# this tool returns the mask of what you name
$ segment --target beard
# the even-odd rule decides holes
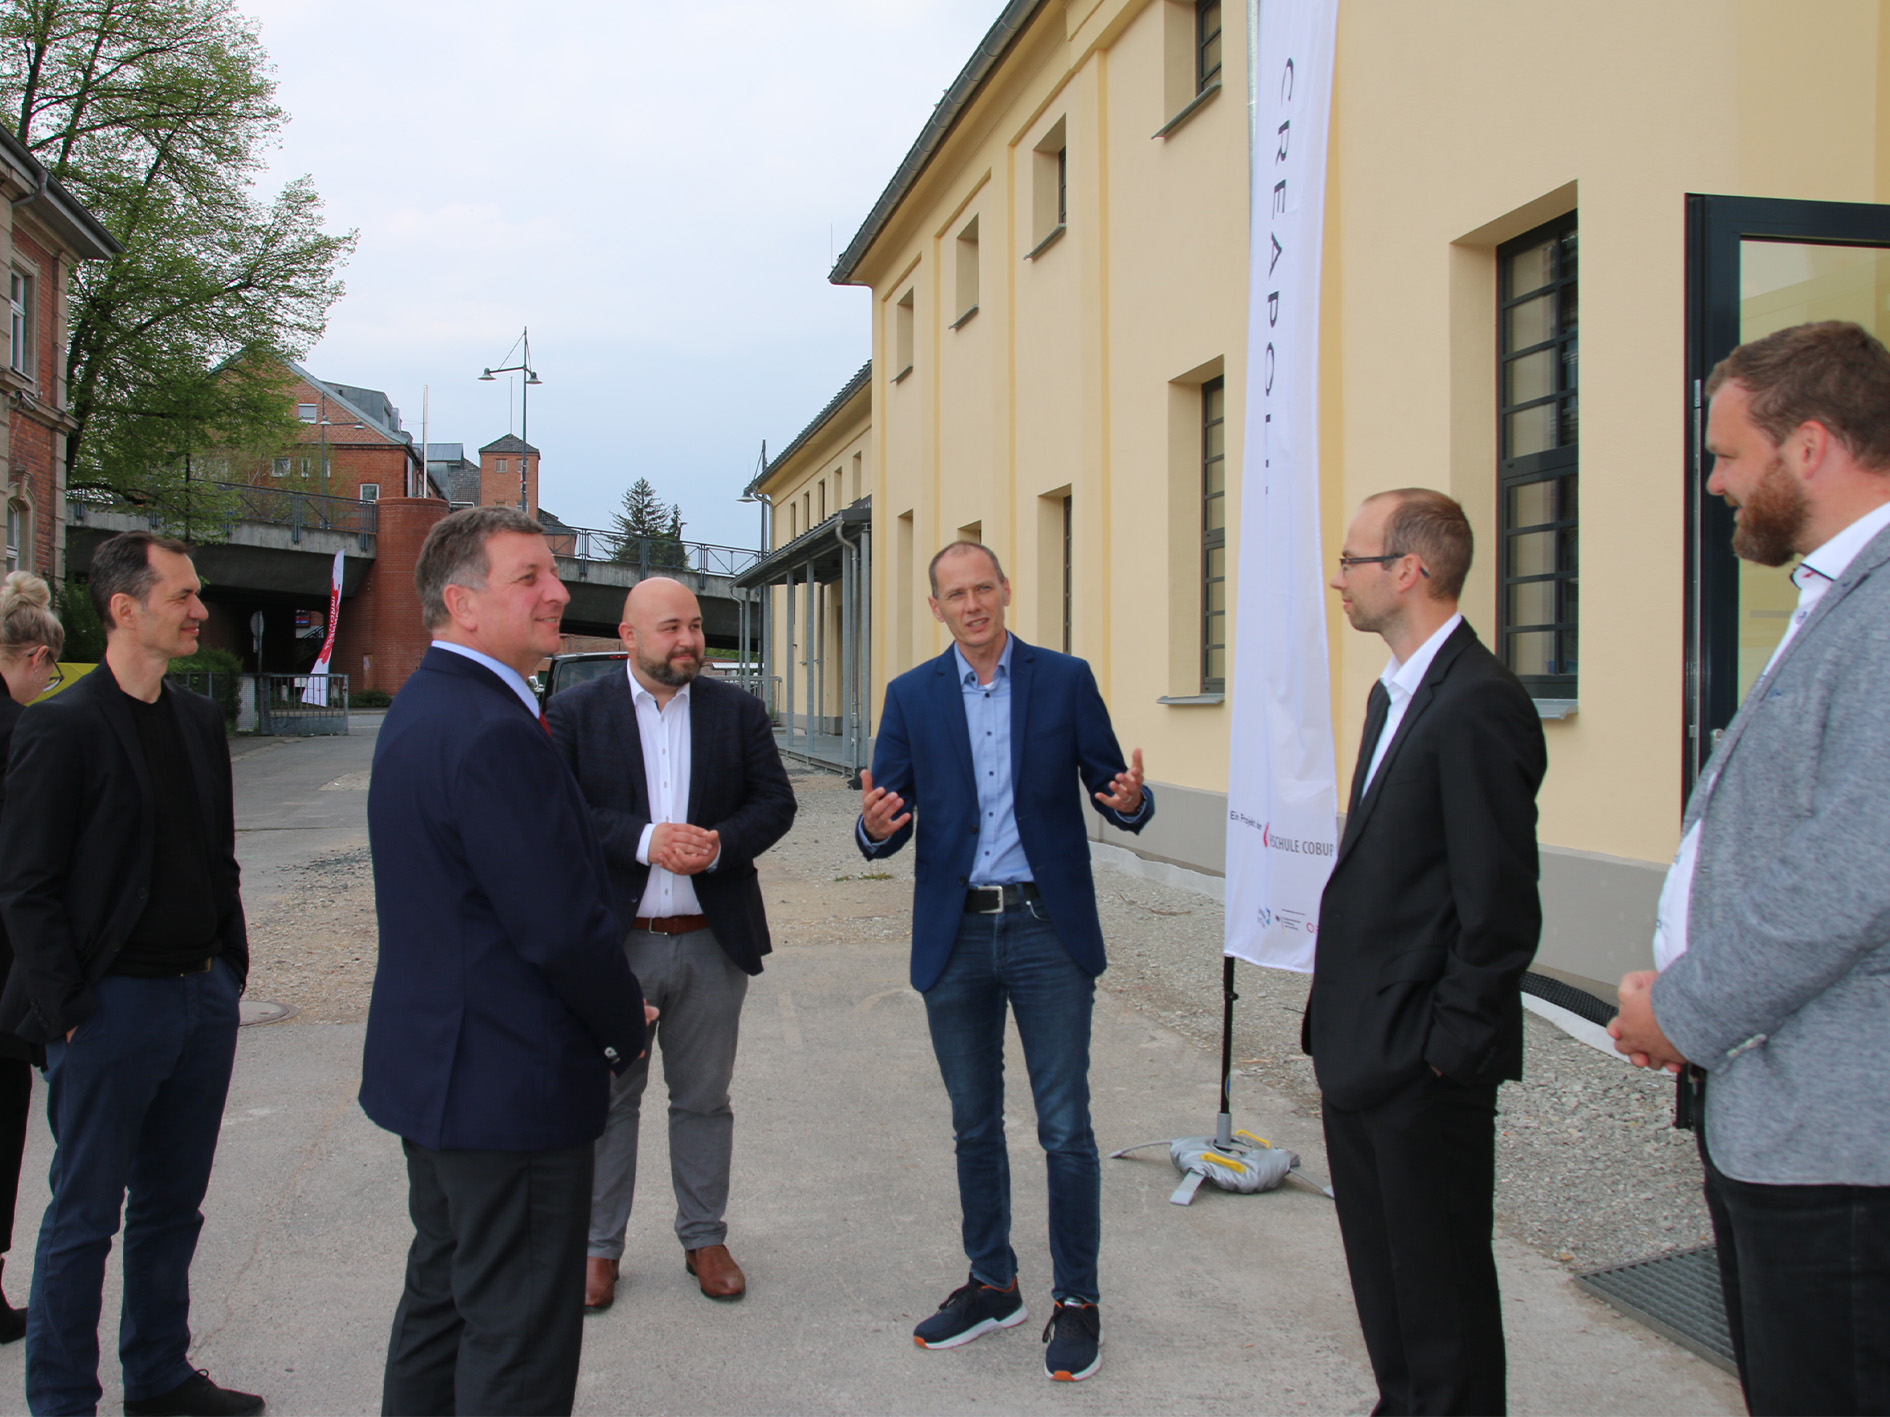
[[[688,685],[701,673],[702,659],[692,651],[678,650],[665,660],[651,660],[638,653],[636,657],[637,667],[652,680],[666,686],[680,688]]]
[[[1798,542],[1810,512],[1802,486],[1787,470],[1783,458],[1776,455],[1763,474],[1750,497],[1739,506],[1740,515],[1732,539],[1732,549],[1739,558],[1769,567],[1781,566],[1798,555]]]

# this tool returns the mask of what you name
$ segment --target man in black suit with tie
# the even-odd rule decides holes
[[[554,740],[590,805],[610,873],[626,958],[662,1019],[656,1030],[668,1090],[670,1170],[677,1206],[675,1229],[689,1271],[706,1297],[729,1302],[745,1294],[747,1279],[725,1244],[733,1126],[729,1094],[746,985],[772,949],[754,860],[787,833],[797,807],[761,700],[702,672],[705,644],[697,596],[673,579],[652,576],[627,595],[620,632],[628,657],[623,670],[576,686],[550,699],[546,712]],[[585,1285],[586,1311],[601,1312],[614,1301],[634,1192],[641,1101],[650,1072],[647,1056],[625,1072],[613,1087],[610,1116],[596,1149]]]
[[[387,1414],[571,1412],[582,1342],[581,1283],[593,1144],[603,1129],[611,1070],[625,1068],[644,1049],[646,1014],[638,985],[622,959],[603,856],[581,794],[552,745],[525,677],[557,644],[568,598],[539,525],[514,508],[488,505],[451,514],[429,531],[413,573],[433,645],[391,706],[376,743],[368,808],[380,944],[364,1049],[361,1103],[369,1118],[403,1138],[414,1236],[390,1341],[382,1401]]]
[[[1302,1034],[1323,1093],[1324,1126],[1338,1214],[1361,1324],[1379,1387],[1378,1413],[1498,1413],[1505,1409],[1505,1358],[1497,1277],[1492,1250],[1495,1102],[1500,1081],[1520,1078],[1523,1040],[1520,981],[1540,938],[1535,796],[1547,764],[1538,712],[1521,684],[1478,640],[1456,608],[1473,550],[1472,532],[1459,504],[1435,490],[1405,489],[1369,498],[1348,530],[1334,587],[1354,628],[1383,636],[1393,655],[1371,696],[1345,828],[1321,905],[1313,979]]]
[[[222,714],[212,701],[165,684],[170,659],[194,653],[206,612],[187,546],[140,530],[108,539],[93,553],[88,591],[108,637],[103,663],[65,692],[23,715],[14,734],[0,836],[0,904],[15,957],[0,1003],[0,1030],[46,1047],[47,1113],[56,1143],[27,1317],[26,1400],[32,1413],[91,1413],[100,1395],[97,1334],[105,1266],[123,1207],[123,1301],[119,1346],[127,1414],[259,1413],[263,1398],[218,1387],[189,1362],[188,1282],[232,1068],[248,951],[234,843],[232,773]]]

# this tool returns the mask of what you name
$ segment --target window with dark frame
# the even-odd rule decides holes
[[[1201,620],[1202,651],[1201,692],[1206,695],[1226,692],[1226,616],[1225,379],[1219,376],[1201,386],[1202,551]]]
[[[1196,89],[1197,95],[1219,80],[1222,68],[1221,15],[1221,0],[1196,0]]]
[[[1536,699],[1577,698],[1579,602],[1577,219],[1573,212],[1498,247],[1498,635],[1504,661]]]

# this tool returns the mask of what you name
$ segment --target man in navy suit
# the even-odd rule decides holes
[[[1099,1365],[1100,1164],[1089,1115],[1088,1054],[1095,977],[1106,968],[1082,808],[1086,790],[1110,823],[1136,833],[1154,816],[1153,795],[1144,788],[1140,750],[1126,768],[1093,675],[1085,661],[1024,644],[1004,627],[1012,592],[994,553],[982,544],[960,540],[932,558],[930,607],[955,640],[944,654],[889,683],[871,773],[864,774],[858,843],[869,860],[894,854],[918,832],[911,980],[925,998],[931,1037],[952,1108],[968,1281],[915,1329],[915,1342],[925,1348],[951,1348],[1025,1319],[1010,1231],[1009,1163],[1004,1134],[1002,1072],[1007,1002],[1023,1043],[1047,1165],[1054,1310],[1046,1330],[1045,1374],[1069,1382],[1089,1377]]]
[[[772,949],[754,860],[788,832],[797,806],[760,699],[702,672],[705,643],[697,596],[672,578],[650,577],[627,595],[620,632],[628,656],[624,669],[561,692],[546,705],[551,734],[590,806],[610,873],[626,960],[663,1018],[657,1031],[668,1092],[670,1168],[685,1266],[711,1300],[739,1300],[747,1278],[728,1251],[726,1220],[733,1131],[730,1091],[746,985]],[[649,1079],[647,1057],[616,1080],[604,1137],[596,1145],[584,1308],[599,1313],[614,1302],[634,1194],[641,1098]]]
[[[625,1069],[645,1048],[646,1007],[620,949],[606,866],[583,796],[554,748],[524,676],[557,645],[566,593],[538,524],[516,510],[492,505],[451,514],[428,533],[414,575],[433,645],[390,709],[376,745],[368,809],[381,946],[365,1041],[361,1103],[369,1118],[403,1138],[415,1232],[389,1348],[383,1398],[385,1413],[570,1413],[574,1397],[582,1332],[581,1290],[594,1142],[603,1130],[611,1071]]]

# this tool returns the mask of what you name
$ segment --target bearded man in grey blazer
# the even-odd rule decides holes
[[[1824,322],[1790,328],[1739,347],[1712,371],[1706,447],[1716,461],[1707,488],[1737,508],[1733,548],[1742,559],[1777,567],[1795,558],[1799,603],[1783,639],[1704,769],[1684,816],[1682,842],[1658,909],[1654,971],[1623,979],[1616,1046],[1639,1064],[1679,1071],[1693,1108],[1735,1354],[1748,1406],[1754,1413],[1890,1412],[1890,468],[1890,351],[1856,324]]]

